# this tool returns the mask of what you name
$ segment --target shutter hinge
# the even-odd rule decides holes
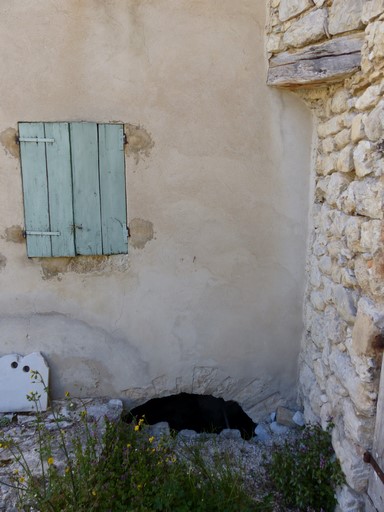
[[[365,452],[363,456],[363,458],[364,462],[370,464],[373,468],[375,472],[378,476],[382,483],[384,483],[384,473],[373,456],[370,452]]]
[[[50,138],[31,137],[18,137],[18,142],[30,142],[41,143],[39,142],[46,143],[54,143],[56,139]]]
[[[60,236],[61,233],[59,232],[52,232],[46,231],[48,232],[38,231],[24,231],[24,236],[27,235],[46,236]]]

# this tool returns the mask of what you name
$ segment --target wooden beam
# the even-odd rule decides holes
[[[364,38],[364,33],[357,33],[333,39],[323,43],[312,45],[296,52],[284,52],[272,57],[269,62],[269,67],[267,80],[267,84],[272,86],[289,87],[293,87],[306,86],[339,81],[351,74],[359,69],[361,62],[361,49]]]

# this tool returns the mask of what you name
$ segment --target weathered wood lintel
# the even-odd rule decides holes
[[[364,37],[364,33],[356,33],[350,35],[337,38],[328,41],[324,43],[316,44],[299,51],[293,52],[285,52],[270,58],[267,82],[270,86],[290,87],[308,86],[339,81],[351,74],[359,69],[361,61],[361,49]]]

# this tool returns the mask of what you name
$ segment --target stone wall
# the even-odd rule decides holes
[[[300,367],[300,392],[307,421],[334,422],[333,444],[346,476],[347,485],[339,495],[341,510],[363,510],[362,495],[366,490],[369,468],[362,460],[363,451],[372,448],[378,387],[378,376],[381,364],[380,349],[384,324],[384,252],[383,248],[384,138],[384,0],[271,0],[267,47],[270,58],[282,52],[296,52],[306,46],[362,31],[364,38],[361,54],[361,69],[341,81],[296,91],[313,111],[317,120],[317,130],[314,154],[315,182],[307,267],[308,277],[305,305],[305,334],[302,347]]]

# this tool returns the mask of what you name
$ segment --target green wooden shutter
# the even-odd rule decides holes
[[[48,181],[49,199],[50,229],[54,232],[60,232],[60,236],[51,236],[52,252],[52,256],[75,256],[75,249],[73,223],[72,181],[70,151],[69,130],[68,123],[45,123],[45,133],[47,138],[52,138],[56,141],[53,144],[47,143],[46,148]]]
[[[89,123],[19,123],[19,130],[27,243],[28,256],[72,256],[76,254],[90,255],[127,253],[126,206],[123,125],[117,125]]]
[[[27,243],[27,253],[29,257],[40,256],[52,256],[51,240],[51,236],[43,234],[34,234],[37,233],[46,233],[50,231],[47,172],[46,165],[46,142],[29,142],[20,141],[21,162],[25,217],[25,227]],[[44,139],[45,135],[43,123],[19,123],[19,137],[22,139]]]
[[[122,125],[102,124],[98,126],[99,146],[99,161],[101,204],[102,234],[103,254],[111,254],[126,253],[128,245],[126,223],[126,190],[124,166],[124,134]]]
[[[100,190],[98,160],[98,146],[97,123],[71,123],[70,128],[73,183],[74,218],[75,230],[75,235],[76,253],[82,255],[93,255],[102,254],[101,222],[100,201]]]

